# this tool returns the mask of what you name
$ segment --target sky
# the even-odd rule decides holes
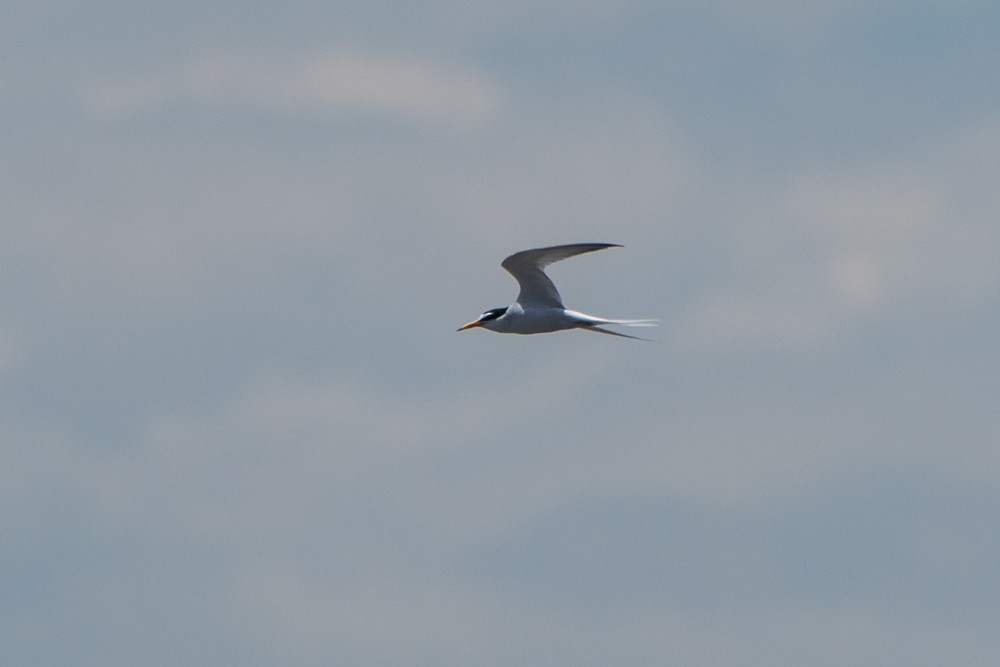
[[[999,4],[988,0],[421,2],[148,2],[12,0],[0,22],[0,201],[0,440],[0,663],[41,666],[504,665],[993,666],[1000,651],[1000,261]],[[515,250],[580,241],[624,244],[550,267],[568,307],[601,316],[661,319],[650,343],[572,332],[523,337],[454,329],[517,294],[499,261]]]

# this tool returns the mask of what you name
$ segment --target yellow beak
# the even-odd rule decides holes
[[[457,331],[461,331],[473,328],[482,326],[482,321],[476,320],[461,326]]]

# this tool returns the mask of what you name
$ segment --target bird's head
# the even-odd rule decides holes
[[[484,312],[475,320],[464,325],[457,330],[459,331],[479,327],[490,321],[495,320],[505,314],[509,307],[501,307],[488,310]]]

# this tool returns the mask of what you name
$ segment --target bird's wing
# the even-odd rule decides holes
[[[527,250],[515,253],[503,260],[501,266],[513,276],[520,286],[520,291],[517,302],[524,306],[536,306],[563,307],[561,298],[555,286],[544,272],[544,268],[555,262],[581,254],[613,247],[623,247],[617,244],[593,243],[572,244]]]

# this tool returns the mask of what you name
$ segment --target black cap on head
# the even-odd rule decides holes
[[[501,307],[488,310],[482,313],[478,321],[487,321],[499,318],[508,311],[508,307]]]

